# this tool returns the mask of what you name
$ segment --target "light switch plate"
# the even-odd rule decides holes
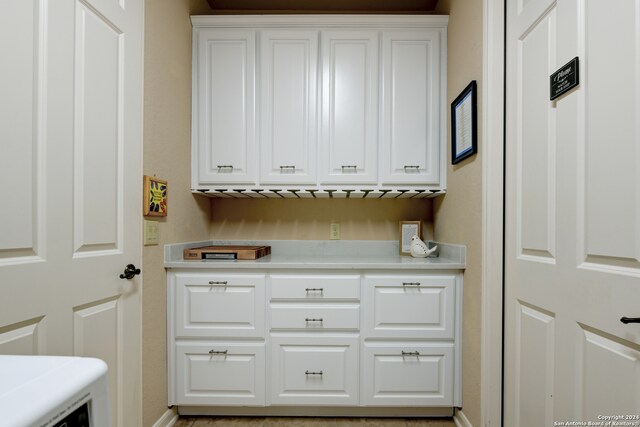
[[[143,238],[145,246],[150,245],[159,245],[159,223],[155,221],[144,220],[144,227]]]

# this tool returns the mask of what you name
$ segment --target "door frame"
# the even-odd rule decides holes
[[[505,149],[504,118],[505,77],[504,72],[505,60],[506,0],[483,0],[483,100],[482,139],[483,143],[482,158],[483,162],[482,179],[482,213],[483,217],[482,238],[482,318],[481,343],[481,427],[502,426],[503,372],[503,327],[504,311],[503,300],[504,278],[504,153]]]

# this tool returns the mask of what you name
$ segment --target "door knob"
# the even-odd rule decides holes
[[[124,272],[118,276],[122,279],[125,279],[129,280],[133,278],[135,275],[139,275],[142,271],[140,269],[135,267],[136,266],[132,264],[128,264],[124,270]]]
[[[640,323],[640,318],[636,318],[622,317],[620,320],[621,322],[625,324],[632,323]]]

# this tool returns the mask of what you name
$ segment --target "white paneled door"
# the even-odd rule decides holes
[[[640,95],[640,1],[603,2],[599,0],[513,0],[507,3],[507,51],[506,230],[505,363],[504,426],[553,426],[555,421],[599,422],[606,416],[630,416],[625,422],[637,423],[640,412],[640,323],[621,323],[623,317],[640,318]],[[580,84],[578,88],[550,102],[550,75],[577,55],[580,62]]]
[[[140,212],[141,200],[142,23],[143,5],[141,0],[23,0],[4,2],[0,5],[0,50],[4,58],[0,71],[0,275],[0,354],[29,354],[74,355],[99,357],[108,363],[113,426],[140,425],[141,331],[140,278],[123,279],[119,277],[127,264],[139,265],[141,260]]]

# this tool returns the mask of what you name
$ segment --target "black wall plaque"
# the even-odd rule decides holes
[[[579,58],[575,57],[557,71],[550,76],[550,100],[553,100],[575,87],[579,84]]]

